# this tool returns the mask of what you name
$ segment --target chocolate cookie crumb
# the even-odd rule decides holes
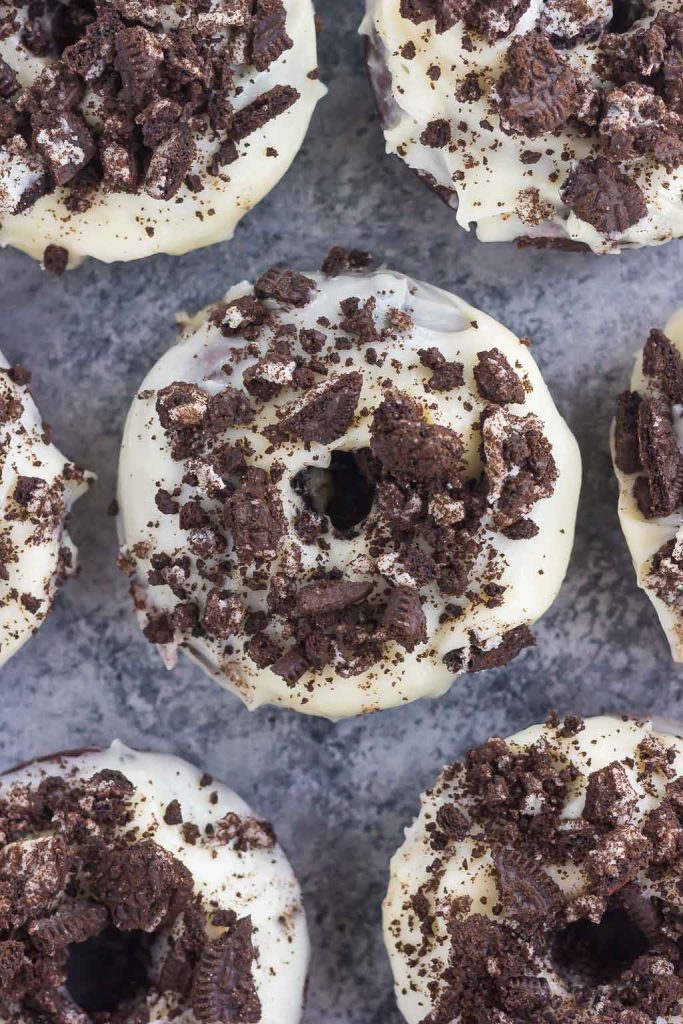
[[[647,208],[642,191],[629,176],[621,172],[617,164],[611,162],[604,157],[585,159],[578,163],[567,179],[561,191],[563,200],[577,216],[605,234],[615,234],[623,232],[647,215]]]
[[[50,243],[45,249],[43,255],[43,265],[47,271],[56,275],[61,276],[67,268],[69,256],[68,252],[64,247]]]
[[[474,368],[474,376],[480,392],[484,398],[498,404],[522,404],[525,400],[525,391],[521,380],[501,351],[495,348],[490,350],[478,352],[478,361]]]

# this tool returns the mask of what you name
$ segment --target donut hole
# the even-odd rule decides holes
[[[48,53],[44,54],[43,49],[39,47],[40,54],[60,58],[65,48],[82,39],[88,24],[96,19],[96,5],[94,0],[74,0],[66,4],[61,0],[44,0],[41,20],[43,31],[40,38],[45,41]],[[33,48],[29,43],[29,49]]]
[[[646,11],[647,7],[645,0],[614,0],[612,18],[608,26],[608,31],[619,34],[624,33],[630,30],[636,22],[642,18]]]
[[[588,980],[593,984],[607,982],[617,977],[649,949],[649,942],[644,933],[624,907],[608,907],[599,924],[582,919],[573,922],[560,932],[556,939],[554,956],[559,972],[577,981]]]
[[[325,468],[315,467],[306,467],[298,473],[292,482],[294,488],[301,496],[307,506],[328,517],[335,530],[342,534],[351,535],[370,514],[375,497],[376,487],[365,471],[369,449],[363,449],[357,452],[340,450],[332,451],[329,466]]]
[[[149,948],[152,936],[143,931],[121,931],[109,926],[98,934],[81,943],[69,945],[66,969],[66,989],[76,1004],[87,1013],[111,1013],[144,993],[148,987]]]
[[[96,6],[93,0],[74,0],[70,3],[66,4],[57,0],[51,0],[45,5],[50,15],[50,27],[53,44],[56,52],[59,57],[66,47],[78,41],[85,33],[87,25],[96,19]]]

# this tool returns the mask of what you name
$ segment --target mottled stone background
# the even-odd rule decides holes
[[[98,473],[99,485],[77,508],[72,531],[81,551],[82,574],[68,585],[40,633],[2,670],[0,681],[0,767],[48,751],[120,738],[132,746],[173,750],[229,782],[275,823],[305,888],[314,952],[306,1024],[399,1024],[381,938],[380,909],[390,857],[416,807],[419,794],[443,762],[493,732],[504,735],[544,717],[549,706],[591,714],[612,708],[683,715],[682,671],[673,665],[650,604],[637,589],[616,516],[616,491],[608,456],[608,429],[614,394],[628,383],[632,356],[651,325],[661,325],[683,297],[680,244],[611,257],[519,251],[507,245],[482,245],[460,229],[443,205],[395,158],[385,157],[356,34],[361,0],[318,0],[324,24],[320,58],[330,95],[319,105],[306,145],[286,179],[241,225],[233,242],[178,258],[161,256],[126,266],[85,265],[60,279],[50,277],[28,258],[10,251],[0,253],[0,347],[33,370],[35,394],[65,453]],[[371,248],[390,266],[456,291],[534,341],[534,351],[558,404],[582,446],[585,476],[574,554],[560,599],[536,629],[539,645],[508,668],[463,680],[444,698],[337,725],[267,709],[251,714],[188,663],[168,674],[138,630],[127,599],[125,580],[117,574],[114,524],[105,512],[114,491],[118,448],[127,406],[146,371],[173,340],[176,310],[194,310],[217,298],[237,279],[252,278],[274,260],[316,268],[332,242]]]

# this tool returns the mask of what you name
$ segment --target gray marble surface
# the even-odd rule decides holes
[[[230,783],[274,822],[304,885],[314,950],[306,1024],[399,1024],[379,927],[389,857],[438,766],[491,733],[506,734],[542,718],[550,706],[589,714],[616,708],[683,716],[683,671],[673,665],[650,604],[638,590],[616,517],[616,490],[608,455],[608,426],[615,392],[627,385],[632,356],[651,325],[661,325],[683,298],[681,244],[610,257],[519,251],[510,246],[481,244],[459,228],[444,206],[395,158],[385,157],[356,34],[360,0],[318,0],[324,24],[320,58],[330,95],[319,106],[306,145],[286,179],[241,225],[233,242],[179,258],[157,257],[140,264],[110,266],[88,264],[58,280],[18,253],[0,252],[0,348],[33,369],[35,394],[65,453],[98,473],[100,483],[77,508],[71,529],[80,547],[82,574],[68,585],[40,633],[2,670],[0,681],[0,769],[39,753],[119,738],[134,746],[174,750]],[[452,289],[534,341],[534,351],[558,404],[581,444],[585,475],[574,553],[563,592],[536,630],[539,646],[505,669],[464,679],[444,698],[337,725],[267,709],[251,714],[189,663],[168,674],[140,634],[128,604],[125,579],[115,571],[115,530],[105,511],[114,491],[118,445],[130,397],[149,367],[173,340],[175,311],[197,309],[220,296],[228,285],[280,260],[305,268],[317,266],[332,242],[370,248],[390,266]]]

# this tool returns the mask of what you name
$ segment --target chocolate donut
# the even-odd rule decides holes
[[[506,740],[494,737],[442,771],[435,785],[423,795],[419,814],[391,863],[391,877],[384,905],[384,934],[400,1009],[409,1024],[679,1024],[683,1010],[681,858],[683,854],[683,738],[652,722],[619,717],[582,718],[573,715],[560,722],[557,715]]]
[[[619,518],[633,561],[639,586],[643,588],[654,605],[676,661],[683,660],[683,309],[671,317],[664,331],[653,329],[636,361],[631,380],[631,389],[619,395],[612,435],[612,455],[619,486]]]
[[[58,589],[65,579],[76,571],[76,549],[67,531],[69,512],[75,500],[86,491],[95,477],[65,459],[50,439],[50,429],[43,422],[29,390],[30,373],[21,366],[11,366],[0,352],[0,476],[1,480],[0,569],[0,665],[4,664],[35,632],[49,612]]]
[[[116,742],[108,750],[75,752],[43,758],[4,774],[0,808],[0,1018],[26,1024],[78,1024],[181,1020],[189,1024],[296,1024],[300,1021],[309,947],[299,886],[269,824],[255,818],[247,805],[231,790],[174,756],[135,752]]]
[[[460,299],[397,273],[367,270],[365,254],[333,250],[319,274],[271,268],[252,286],[243,283],[188,324],[178,344],[162,357],[141,385],[126,422],[119,468],[121,565],[128,574],[146,637],[158,646],[171,667],[181,647],[250,707],[271,703],[337,719],[443,693],[459,673],[502,665],[533,641],[528,627],[543,614],[558,592],[571,550],[580,479],[577,443],[558,413],[526,343]]]
[[[481,241],[521,240],[528,244],[610,253],[664,242],[683,235],[680,165],[683,161],[683,14],[674,0],[654,0],[649,4],[619,0],[366,0],[366,16],[360,29],[367,39],[367,58],[389,152],[398,154],[451,204],[462,227],[474,226]]]
[[[107,262],[136,259],[158,252],[178,254],[231,237],[239,220],[277,184],[299,150],[315,105],[325,91],[317,79],[316,33],[312,0],[208,0],[204,3],[157,3],[153,0],[37,0],[7,0],[0,23],[0,245],[14,245],[52,267],[72,267],[89,255]]]

